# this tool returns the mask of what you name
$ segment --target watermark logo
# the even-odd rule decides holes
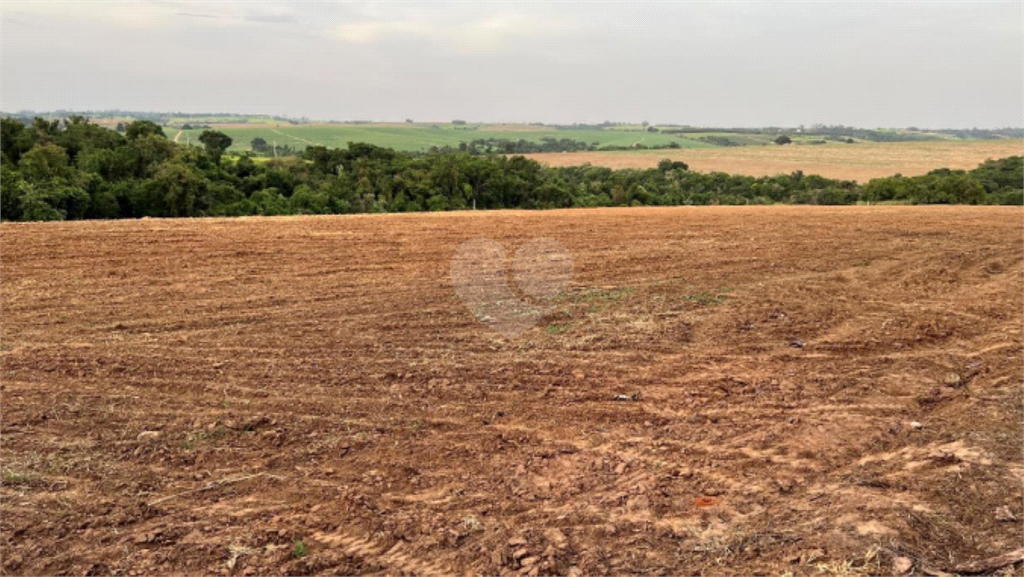
[[[456,250],[451,262],[451,275],[453,286],[464,304],[484,324],[506,337],[512,338],[531,328],[553,309],[553,300],[566,289],[573,276],[573,265],[570,253],[562,244],[552,238],[536,238],[521,245],[512,259],[506,275],[507,252],[501,244],[489,238],[476,238],[465,242]],[[523,299],[511,287],[517,287]]]

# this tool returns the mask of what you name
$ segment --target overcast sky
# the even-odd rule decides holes
[[[2,110],[119,109],[163,111],[261,113],[338,120],[538,121],[548,123],[622,121],[727,126],[842,124],[866,127],[1024,127],[1024,16],[1021,2],[730,2],[462,4],[333,4],[321,2],[2,2]]]

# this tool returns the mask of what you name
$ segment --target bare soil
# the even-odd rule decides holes
[[[3,224],[0,257],[2,448],[0,498],[0,568],[4,574],[794,574],[932,573],[970,570],[1019,575],[1023,517],[1024,211],[1010,207],[695,207],[405,215]],[[448,270],[459,243],[483,235],[513,250],[533,237],[553,237],[570,250],[576,270],[571,285],[540,324],[512,340],[491,331],[458,300]]]

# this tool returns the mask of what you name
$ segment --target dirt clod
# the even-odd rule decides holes
[[[137,441],[151,441],[159,439],[161,437],[161,433],[158,431],[143,431],[137,435]]]
[[[947,373],[943,380],[944,384],[949,387],[959,387],[962,383],[962,379],[960,375],[956,373]]]
[[[547,530],[546,530],[544,534],[546,538],[554,548],[559,550],[567,548],[568,540],[563,532],[556,528],[552,528]]]
[[[1004,505],[1004,506],[997,508],[995,516],[998,521],[1007,522],[1013,522],[1017,521],[1017,518],[1010,509],[1009,507]]]
[[[892,566],[893,575],[901,575],[909,573],[913,567],[913,562],[910,558],[902,556],[893,557]]]

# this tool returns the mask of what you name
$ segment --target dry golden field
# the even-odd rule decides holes
[[[653,168],[663,158],[685,161],[694,171],[735,173],[756,176],[786,174],[801,169],[804,173],[865,182],[871,178],[891,176],[898,173],[908,176],[923,174],[937,168],[971,169],[987,159],[1021,155],[1024,150],[1024,142],[1015,140],[873,143],[809,145],[721,147],[662,150],[531,154],[527,156],[550,166],[569,166],[587,163],[614,168]]]

